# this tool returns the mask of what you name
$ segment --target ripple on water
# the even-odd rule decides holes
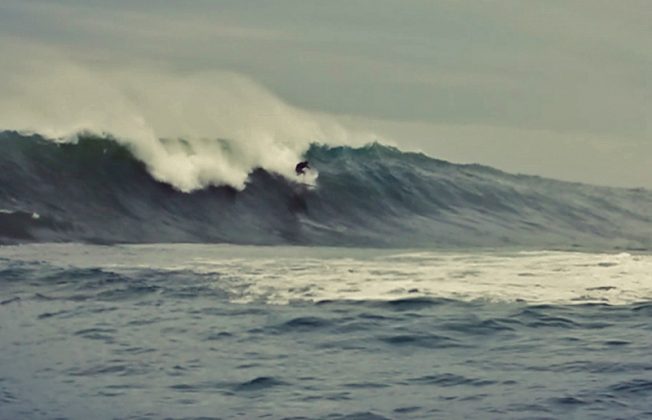
[[[75,332],[74,335],[93,340],[101,340],[107,342],[113,342],[114,334],[118,331],[110,328],[90,328],[81,330]]]
[[[21,299],[21,297],[17,296],[1,301],[0,300],[0,305],[7,305],[11,303],[15,303],[20,301]]]
[[[413,298],[406,298],[391,300],[380,302],[376,305],[398,311],[404,311],[425,309],[456,302],[452,300],[439,298],[419,297]]]
[[[312,331],[316,329],[326,328],[333,325],[333,322],[327,319],[313,316],[305,316],[301,317],[297,317],[285,322],[276,328],[281,331]]]
[[[519,321],[507,319],[487,319],[483,320],[475,319],[468,319],[468,320],[452,322],[447,322],[440,327],[449,331],[453,331],[467,335],[491,335],[506,332],[514,331],[514,328],[510,324],[520,324]]]
[[[464,385],[477,386],[487,386],[496,384],[497,382],[493,380],[482,379],[478,378],[472,378],[450,373],[443,373],[445,374],[428,375],[408,380],[408,383],[417,384],[426,384],[447,387]]]
[[[652,371],[652,365],[643,363],[623,362],[617,360],[611,361],[593,361],[578,360],[559,364],[553,364],[539,367],[537,370],[564,373],[588,373],[599,374],[620,373],[635,372]],[[529,370],[535,370],[533,367]]]
[[[4,404],[8,404],[13,403],[17,401],[17,398],[6,386],[2,385],[3,380],[1,378],[0,381],[0,403]]]
[[[551,397],[550,402],[554,404],[565,405],[584,405],[589,403],[589,402],[579,398],[570,396],[566,396],[564,397],[558,397],[552,398]]]
[[[639,395],[646,394],[652,394],[652,380],[646,379],[634,379],[630,380],[621,382],[611,385],[608,389],[612,392],[619,394],[635,394]]]
[[[383,416],[369,411],[367,412],[358,412],[350,414],[339,414],[339,413],[327,415],[325,418],[331,420],[389,420],[389,418]]]
[[[380,341],[393,346],[409,346],[429,348],[439,348],[462,347],[462,345],[452,338],[441,335],[429,334],[400,334],[396,335],[379,337]]]
[[[288,385],[287,383],[278,379],[273,377],[261,376],[248,381],[237,384],[231,388],[237,392],[248,392],[264,390],[269,388],[281,386]]]
[[[111,376],[135,376],[142,375],[149,372],[151,370],[147,365],[141,364],[136,365],[122,361],[109,361],[108,364],[100,364],[87,368],[75,367],[67,370],[66,373],[71,376],[78,377]]]

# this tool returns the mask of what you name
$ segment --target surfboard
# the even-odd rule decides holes
[[[317,181],[319,174],[317,170],[313,168],[306,169],[300,174],[296,174],[296,182],[301,185],[307,187],[311,189],[315,188],[317,185]]]

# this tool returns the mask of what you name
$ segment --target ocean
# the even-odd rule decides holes
[[[54,142],[38,135],[2,132],[0,140],[0,419],[171,419],[192,418],[255,419],[652,418],[652,194],[649,190],[609,188],[510,174],[479,165],[458,165],[374,143],[360,148],[312,145],[305,155],[318,172],[308,183],[261,168],[253,168],[244,186],[204,186],[183,192],[180,185],[158,179],[155,165],[134,155],[131,148],[109,137],[82,136],[74,142]]]
[[[363,419],[404,418],[644,418],[652,415],[652,357],[652,256],[646,254],[553,252],[384,250],[313,247],[274,247],[182,244],[109,246],[73,244],[43,244],[0,247],[0,418],[50,418],[293,418]]]

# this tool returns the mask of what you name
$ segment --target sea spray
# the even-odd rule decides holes
[[[57,57],[47,61],[5,63],[0,68],[11,66],[0,81],[0,129],[40,134],[48,140],[75,142],[80,134],[111,135],[117,141],[129,148],[137,159],[141,160],[155,179],[168,183],[180,191],[189,192],[209,186],[229,186],[242,191],[250,173],[257,167],[290,178],[294,167],[312,143],[357,144],[368,141],[374,136],[345,129],[332,117],[299,109],[284,102],[260,85],[240,74],[222,71],[195,73],[175,73],[159,69],[142,68],[129,70],[92,68]]]

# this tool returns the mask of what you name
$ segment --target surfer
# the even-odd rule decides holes
[[[308,169],[310,169],[308,162],[309,161],[302,161],[297,164],[295,168],[295,171],[297,175],[301,175],[305,174],[305,170]]]

